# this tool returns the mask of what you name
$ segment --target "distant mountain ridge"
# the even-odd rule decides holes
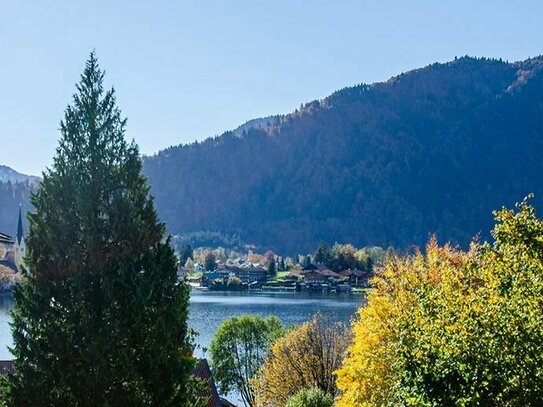
[[[269,116],[269,117],[254,119],[248,121],[242,125],[231,131],[232,134],[238,137],[242,137],[247,134],[248,131],[253,129],[270,130],[280,122],[281,116]]]
[[[543,192],[543,81],[541,57],[513,63],[489,59],[464,57],[444,64],[436,64],[395,76],[386,82],[345,88],[320,101],[309,102],[291,115],[275,116],[273,122],[258,119],[259,126],[249,126],[240,132],[230,132],[201,142],[169,148],[144,159],[144,171],[149,179],[159,212],[171,232],[176,234],[207,233],[236,236],[261,248],[290,253],[313,250],[320,240],[406,248],[412,244],[423,245],[431,233],[437,233],[439,238],[466,245],[476,233],[486,237],[492,224],[491,210],[520,201],[527,193],[536,192],[536,207]]]
[[[14,183],[21,183],[28,182],[32,184],[35,184],[39,182],[40,178],[36,176],[22,174],[9,167],[4,165],[0,165],[0,183],[8,183],[6,182]]]
[[[344,88],[319,101],[309,102],[291,114],[251,120],[238,128],[207,140],[168,148],[144,159],[144,172],[149,180],[159,213],[171,233],[203,243],[233,245],[250,244],[261,250],[271,249],[283,254],[290,254],[313,251],[320,241],[407,248],[411,245],[424,245],[431,233],[436,233],[441,241],[450,241],[466,246],[476,233],[486,238],[493,223],[491,211],[504,205],[511,206],[532,191],[536,194],[535,206],[541,208],[543,193],[543,56],[513,63],[490,59],[465,57],[443,64],[435,64],[398,75],[385,82]],[[29,210],[29,196],[39,178],[20,174],[0,165],[0,232],[14,235],[19,204]]]

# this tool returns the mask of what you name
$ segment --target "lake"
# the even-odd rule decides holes
[[[348,323],[355,314],[356,310],[363,304],[364,298],[360,295],[342,294],[298,293],[226,292],[193,291],[191,295],[189,325],[200,333],[196,341],[202,347],[208,347],[217,328],[225,319],[235,315],[248,314],[258,314],[264,316],[276,315],[285,325],[300,324],[311,318],[317,311],[334,319]],[[203,353],[201,349],[196,351],[197,356],[201,357]]]
[[[198,332],[197,343],[199,347],[194,354],[199,357],[210,357],[204,350],[210,343],[217,328],[225,319],[235,315],[248,314],[258,314],[263,316],[276,315],[285,325],[300,324],[310,319],[317,311],[334,319],[348,323],[354,316],[356,311],[365,301],[363,296],[348,294],[296,293],[228,292],[192,291],[190,299],[190,306],[189,325]],[[10,317],[9,311],[14,305],[12,297],[8,295],[1,295],[0,300],[0,359],[12,359],[11,354],[6,347],[12,344],[11,333],[9,325]],[[237,401],[236,395],[231,395],[229,399]]]

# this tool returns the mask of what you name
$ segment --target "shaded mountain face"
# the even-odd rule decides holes
[[[492,224],[492,210],[520,201],[530,192],[536,192],[536,207],[543,192],[543,57],[515,63],[483,59],[462,58],[448,63],[433,65],[397,76],[384,83],[346,88],[321,101],[312,102],[290,115],[279,117],[264,126],[246,128],[242,135],[233,131],[200,143],[169,148],[145,159],[144,170],[150,181],[160,215],[173,234],[209,231],[239,236],[242,241],[283,253],[313,251],[319,241],[352,243],[358,246],[375,245],[405,248],[412,244],[424,245],[430,234],[436,233],[439,239],[466,245],[477,234],[487,237]]]
[[[31,182],[28,180],[24,182],[0,182],[0,232],[7,234],[13,237],[16,237],[19,208],[21,204],[24,212],[25,212],[31,209],[30,198],[30,194],[37,187],[37,183]],[[23,220],[25,234],[27,232],[26,223],[26,216]]]
[[[26,212],[31,209],[30,198],[30,194],[39,186],[40,178],[36,176],[22,174],[9,167],[4,165],[0,165],[0,232],[13,236],[16,236],[19,207],[21,204],[24,212]],[[26,217],[24,217],[23,222],[26,232]]]

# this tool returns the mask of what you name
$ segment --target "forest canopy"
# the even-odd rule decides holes
[[[412,255],[390,260],[374,279],[374,290],[370,292],[367,306],[360,309],[358,319],[353,328],[354,339],[342,368],[338,370],[338,386],[342,393],[336,405],[342,407],[397,406],[539,406],[543,401],[543,289],[543,221],[536,216],[535,210],[526,199],[513,210],[505,209],[495,212],[496,225],[492,233],[493,243],[473,243],[469,251],[464,252],[450,245],[439,246],[435,238],[429,241],[425,253],[418,251]]]
[[[245,127],[242,132],[231,132],[194,144],[172,147],[144,160],[144,172],[148,176],[160,215],[172,233],[218,240],[221,236],[255,246],[261,251],[270,250],[287,255],[312,252],[320,241],[347,243],[360,247],[373,245],[403,249],[413,244],[423,246],[432,232],[444,240],[468,246],[472,236],[490,230],[492,226],[491,210],[504,205],[509,206],[530,192],[543,197],[543,161],[538,157],[543,148],[543,58],[539,57],[516,63],[464,57],[444,64],[435,64],[397,76],[386,82],[345,88],[320,101],[308,103],[292,114],[278,117],[265,126]]]

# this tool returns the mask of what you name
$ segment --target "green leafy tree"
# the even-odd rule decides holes
[[[368,297],[368,304],[359,311],[359,318],[353,325],[354,341],[338,374],[337,384],[342,393],[337,402],[336,407],[400,406],[495,406],[518,407],[543,405],[543,223],[536,215],[535,209],[525,199],[515,210],[503,209],[495,213],[496,225],[492,233],[494,240],[490,243],[473,243],[467,253],[446,245],[441,248],[433,238],[426,248],[425,254],[418,252],[408,256],[395,256],[379,271],[373,281],[374,287]]]
[[[339,272],[348,269],[359,269],[363,271],[372,272],[374,260],[370,256],[369,248],[361,249],[356,249],[352,244],[340,244],[336,243],[331,250],[328,263],[325,263],[334,271]],[[372,248],[373,252],[372,255],[378,258],[376,251]]]
[[[300,390],[296,395],[290,397],[286,402],[285,407],[332,407],[334,403],[334,397],[318,388],[308,389],[310,390],[304,389]]]
[[[194,273],[195,271],[195,265],[193,259],[192,259],[189,257],[186,261],[184,265],[184,266],[188,273]]]
[[[126,121],[117,106],[114,91],[103,89],[104,74],[99,68],[95,54],[91,53],[73,100],[60,124],[61,137],[52,167],[44,172],[40,189],[31,197],[36,212],[29,214],[28,257],[23,282],[14,290],[15,304],[12,325],[16,373],[10,376],[5,395],[7,404],[15,406],[168,406],[191,405],[190,373],[194,366],[187,331],[188,290],[184,283],[176,284],[176,258],[168,239],[164,239],[164,225],[160,223],[145,179],[141,173],[141,163],[137,146],[125,140]]]
[[[210,347],[211,355],[211,365],[214,377],[222,394],[227,394],[232,391],[237,391],[241,396],[245,404],[249,406],[255,406],[255,396],[250,381],[258,372],[271,346],[275,340],[285,333],[284,327],[276,317],[269,317],[265,319],[257,315],[245,315],[237,317],[232,317],[224,321],[218,329],[213,339]]]

